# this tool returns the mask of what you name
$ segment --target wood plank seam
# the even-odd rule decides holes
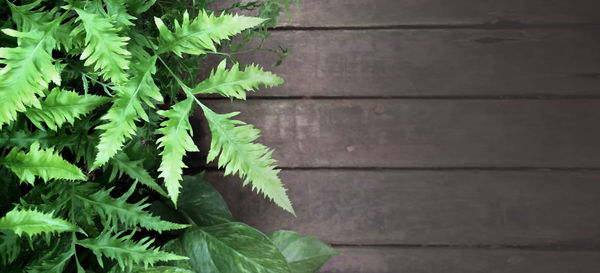
[[[526,24],[518,22],[503,21],[501,22],[496,22],[477,24],[414,24],[392,25],[364,26],[285,26],[270,28],[269,31],[279,32],[290,31],[333,31],[356,30],[433,30],[456,29],[496,30],[509,30],[532,29],[572,29],[599,28],[600,24],[594,23],[564,23],[530,24]]]

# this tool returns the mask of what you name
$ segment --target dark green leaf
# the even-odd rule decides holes
[[[192,220],[194,224],[201,226],[208,226],[231,222],[233,221],[233,217],[221,195],[210,185],[203,180],[203,173],[195,176],[184,176],[182,184],[183,188],[178,204],[179,210]]]
[[[183,238],[183,246],[190,259],[191,266],[198,272],[239,273],[253,273],[257,272],[266,273],[270,273],[291,272],[284,257],[267,236],[256,230],[244,224],[233,222],[207,227],[199,228],[186,232]]]

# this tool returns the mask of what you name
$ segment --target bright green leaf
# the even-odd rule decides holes
[[[92,111],[97,107],[110,101],[109,97],[105,97],[93,95],[79,95],[77,92],[65,91],[55,87],[41,103],[41,108],[29,108],[25,114],[35,126],[43,130],[45,128],[40,124],[43,122],[51,129],[55,131],[65,123],[73,124],[76,119],[83,115],[87,114]]]
[[[32,236],[39,234],[44,233],[75,231],[81,230],[77,226],[62,219],[55,217],[51,214],[39,212],[34,210],[23,210],[16,208],[5,215],[4,217],[0,218],[0,229],[9,230],[21,236],[22,232]]]
[[[226,59],[224,59],[212,73],[209,78],[198,84],[192,91],[193,94],[209,94],[216,93],[226,97],[241,99],[246,100],[246,91],[254,91],[259,85],[263,85],[267,87],[271,87],[284,83],[283,79],[269,72],[266,72],[256,65],[247,66],[243,71],[239,69],[239,64],[237,63],[229,70],[226,69]]]
[[[39,143],[35,142],[30,147],[29,151],[26,153],[17,148],[13,148],[0,162],[2,163],[17,175],[19,179],[33,185],[36,176],[41,178],[45,182],[54,179],[79,180],[86,180],[86,177],[79,168],[63,159],[59,154],[55,153],[53,148],[44,149],[40,149]]]
[[[155,23],[160,33],[158,38],[159,46],[159,53],[163,53],[171,51],[181,57],[182,53],[192,54],[196,55],[200,54],[204,54],[208,51],[216,51],[215,43],[220,45],[220,41],[239,33],[245,29],[254,27],[265,21],[261,18],[224,14],[219,17],[215,17],[214,14],[210,14],[203,10],[199,14],[194,20],[190,21],[188,12],[184,11],[183,18],[181,25],[176,19],[174,23],[175,27],[175,31],[171,32],[165,25],[161,19],[155,17]]]
[[[174,204],[177,204],[178,195],[179,195],[180,182],[182,178],[182,169],[187,167],[183,162],[183,157],[187,151],[193,152],[198,150],[191,137],[192,129],[189,120],[189,116],[193,102],[191,97],[172,106],[170,110],[166,111],[159,111],[158,114],[168,119],[161,123],[162,127],[156,131],[163,136],[158,139],[159,147],[163,148],[161,153],[162,159],[159,169],[159,177],[164,178],[165,184],[169,195]]]
[[[251,182],[253,190],[263,194],[268,198],[287,211],[294,214],[294,210],[281,181],[278,176],[279,170],[274,168],[275,160],[271,158],[272,151],[265,146],[254,142],[260,135],[260,130],[256,129],[251,125],[246,125],[243,121],[229,119],[239,113],[217,114],[205,106],[201,105],[208,122],[212,136],[210,151],[207,157],[207,162],[212,162],[219,154],[218,168],[225,166],[225,175],[239,173],[240,178],[244,179],[243,186]]]

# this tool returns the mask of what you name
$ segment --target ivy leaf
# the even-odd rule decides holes
[[[33,210],[23,210],[16,208],[6,214],[4,217],[0,218],[0,229],[9,230],[15,232],[19,237],[23,232],[31,236],[43,233],[63,232],[72,231],[82,231],[77,226],[62,219],[53,217],[52,214],[44,213]]]
[[[184,12],[181,24],[175,19],[175,31],[171,32],[165,25],[161,19],[155,17],[154,19],[159,32],[158,43],[158,52],[163,53],[171,51],[181,58],[182,53],[197,55],[204,54],[208,51],[216,51],[215,43],[218,45],[221,41],[239,33],[245,29],[251,28],[260,24],[266,20],[261,18],[235,15],[223,14],[219,17],[202,10],[196,18],[190,21],[189,15],[187,11]]]
[[[190,262],[193,268],[198,272],[216,272],[227,273],[231,272],[266,273],[276,273],[291,272],[284,257],[273,243],[262,233],[244,224],[232,222],[214,226],[198,228],[186,232],[183,237],[183,247],[190,258]]]
[[[217,114],[205,106],[201,105],[208,122],[212,136],[210,150],[207,157],[207,162],[212,162],[219,154],[218,168],[225,166],[225,175],[234,175],[238,172],[240,178],[244,179],[243,186],[251,182],[253,190],[263,194],[285,210],[295,215],[292,205],[286,193],[286,190],[278,176],[279,171],[274,166],[275,160],[271,158],[272,151],[265,146],[254,141],[260,137],[260,130],[256,129],[251,125],[246,125],[243,121],[229,119],[240,113]]]
[[[39,143],[35,142],[30,147],[29,151],[26,153],[15,147],[0,162],[6,166],[18,176],[20,180],[33,185],[36,176],[41,178],[45,182],[54,179],[79,180],[86,180],[86,177],[79,168],[71,164],[65,160],[59,155],[55,153],[53,148],[44,149],[40,149]]]
[[[97,107],[110,101],[110,99],[106,97],[93,95],[79,95],[77,92],[65,91],[55,87],[41,103],[41,108],[29,108],[25,114],[35,126],[43,130],[45,129],[41,124],[43,121],[50,129],[55,131],[65,123],[73,124],[76,119],[83,115],[85,115],[92,111]]]
[[[75,8],[78,15],[78,20],[83,23],[73,30],[71,36],[76,37],[81,31],[85,30],[85,42],[86,46],[80,58],[85,61],[84,65],[89,66],[93,65],[93,69],[99,72],[104,78],[116,83],[122,83],[129,77],[125,71],[129,68],[129,57],[130,53],[126,48],[129,37],[120,37],[117,30],[113,25],[110,20],[99,15]]]
[[[106,114],[100,119],[108,121],[96,128],[104,131],[100,136],[100,141],[97,147],[98,151],[93,167],[95,168],[103,165],[119,151],[121,150],[126,139],[130,139],[135,133],[137,128],[135,122],[141,118],[148,122],[148,116],[143,108],[142,101],[151,107],[155,107],[150,99],[160,102],[163,100],[158,88],[154,82],[152,75],[156,72],[155,64],[156,60],[156,56],[150,57],[142,48],[134,51],[134,62],[131,70],[133,77],[122,87],[122,91],[114,101],[112,106]]]
[[[334,256],[340,253],[334,249],[313,236],[304,236],[292,231],[280,230],[267,234],[267,235],[279,249],[286,259],[290,267],[292,273],[310,273],[317,272],[320,267],[329,259]]]
[[[203,173],[195,176],[184,176],[183,178],[181,196],[178,204],[179,210],[185,213],[196,225],[205,226],[210,226],[234,221],[232,216],[225,201],[222,197],[219,192],[214,189],[211,185],[204,181]]]
[[[137,242],[132,239],[130,235],[120,237],[121,232],[112,236],[108,233],[102,233],[97,237],[77,241],[76,244],[89,249],[96,255],[99,265],[103,267],[102,255],[117,261],[119,267],[123,270],[132,268],[134,264],[142,264],[144,267],[151,266],[160,261],[183,260],[188,259],[185,257],[162,251],[155,247],[150,247],[154,240],[146,237]]]
[[[192,130],[189,120],[189,115],[194,101],[191,97],[172,106],[170,110],[166,111],[159,111],[158,114],[168,119],[161,123],[161,128],[156,131],[163,136],[156,140],[163,149],[161,153],[162,159],[159,169],[159,177],[164,178],[165,184],[169,195],[174,204],[177,204],[179,189],[181,186],[179,182],[182,178],[182,169],[187,167],[183,162],[183,157],[187,151],[191,152],[198,151],[198,149],[191,138]]]
[[[215,70],[213,70],[209,78],[198,84],[192,91],[193,95],[200,94],[209,94],[216,93],[226,97],[235,98],[245,100],[246,98],[246,91],[254,91],[261,84],[267,87],[272,87],[284,83],[283,79],[272,73],[263,71],[259,66],[255,65],[247,66],[243,71],[239,69],[239,63],[235,63],[230,70],[226,70],[226,59],[224,59]]]

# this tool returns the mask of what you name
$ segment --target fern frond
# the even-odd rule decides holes
[[[14,30],[6,29],[2,29],[5,34],[18,38],[19,46],[15,48],[0,48],[0,63],[5,65],[0,71],[0,127],[16,119],[17,112],[24,112],[27,107],[35,107],[39,108],[40,104],[37,96],[43,97],[50,81],[60,85],[61,79],[51,54],[56,45],[56,41],[52,37],[51,33],[33,30],[29,32],[18,32]]]
[[[20,238],[13,232],[7,232],[0,235],[0,259],[2,260],[2,264],[7,265],[5,264],[11,263],[17,258],[21,250]]]
[[[133,204],[126,201],[130,194],[126,193],[118,198],[114,198],[109,195],[112,188],[107,190],[99,189],[94,193],[90,195],[84,195],[76,193],[76,197],[82,201],[86,209],[90,211],[94,211],[100,215],[105,223],[105,227],[112,226],[117,227],[116,222],[120,222],[128,228],[132,228],[138,226],[159,232],[167,230],[174,230],[188,227],[188,225],[179,224],[161,220],[160,217],[154,216],[145,210],[150,204],[144,203],[145,199]]]
[[[263,194],[285,210],[295,215],[292,205],[278,176],[279,171],[274,166],[275,160],[271,158],[272,152],[266,146],[253,142],[260,137],[260,130],[256,129],[251,125],[246,125],[243,121],[229,119],[240,113],[217,114],[205,106],[201,105],[209,125],[212,137],[210,150],[207,157],[207,162],[211,162],[220,154],[218,162],[218,168],[225,166],[225,175],[240,173],[239,177],[244,179],[243,186],[251,182],[253,190]]]
[[[115,83],[123,83],[128,77],[126,71],[129,67],[129,59],[130,53],[126,48],[129,38],[119,36],[116,29],[108,18],[76,8],[75,10],[78,15],[78,20],[82,22],[81,27],[75,28],[71,35],[75,36],[84,29],[85,31],[85,42],[86,46],[80,58],[85,61],[84,65],[89,66],[93,66],[94,70],[100,72],[101,76]]]
[[[184,12],[181,25],[176,19],[174,23],[175,27],[174,33],[169,30],[161,19],[155,17],[155,23],[159,31],[158,48],[159,53],[163,53],[171,51],[181,57],[181,53],[193,54],[195,55],[204,54],[208,51],[216,51],[215,43],[218,45],[221,41],[239,33],[244,30],[258,25],[265,21],[262,18],[225,14],[218,17],[203,10],[199,14],[194,20],[190,21],[189,15],[187,11]]]
[[[55,87],[41,103],[41,108],[29,108],[25,114],[35,126],[43,130],[44,128],[41,124],[43,121],[50,129],[55,131],[66,122],[72,124],[73,124],[74,120],[92,111],[99,106],[111,100],[109,98],[95,95],[79,95],[77,92],[65,91]]]
[[[48,11],[44,11],[42,6],[40,7],[41,0],[37,0],[31,3],[19,6],[15,5],[9,1],[6,1],[11,11],[12,19],[15,23],[18,31],[24,32],[28,32],[33,30],[37,30],[42,28],[47,27],[47,23],[51,21],[53,17],[56,12],[56,8]]]
[[[189,120],[189,115],[194,101],[191,97],[172,106],[171,110],[165,111],[159,111],[158,114],[168,119],[161,123],[161,128],[157,130],[159,134],[164,135],[157,140],[159,147],[164,148],[161,153],[162,159],[159,169],[159,177],[164,178],[165,184],[169,195],[174,204],[177,204],[177,200],[179,192],[180,182],[182,179],[182,169],[187,167],[183,162],[183,157],[187,151],[194,152],[198,150],[192,139],[192,129]]]
[[[148,121],[148,117],[143,108],[142,101],[154,108],[151,98],[161,103],[163,99],[153,79],[153,75],[156,71],[155,65],[156,57],[150,57],[144,50],[140,49],[135,53],[136,58],[131,69],[133,76],[122,88],[122,93],[118,94],[111,108],[101,119],[108,121],[96,128],[104,131],[100,137],[100,141],[97,147],[98,151],[93,168],[103,165],[119,151],[121,150],[125,141],[135,134],[137,128],[135,122],[141,119]]]
[[[239,63],[234,64],[230,70],[226,70],[226,60],[224,59],[215,70],[213,70],[209,78],[198,84],[192,91],[193,95],[200,94],[209,94],[216,93],[228,98],[246,99],[246,91],[254,91],[261,84],[267,87],[272,87],[284,83],[283,79],[272,73],[267,71],[263,71],[259,66],[255,65],[247,66],[243,71],[239,69]]]
[[[150,247],[154,240],[148,237],[144,238],[137,242],[131,239],[131,235],[120,237],[120,233],[112,236],[108,233],[104,233],[95,238],[86,239],[77,241],[77,244],[91,250],[96,256],[99,264],[103,267],[102,256],[116,260],[122,270],[131,269],[134,264],[142,264],[146,267],[161,261],[183,260],[189,258],[162,251],[155,247]]]
[[[4,217],[0,218],[0,229],[11,230],[19,236],[23,233],[25,233],[31,236],[42,233],[46,233],[74,231],[80,231],[80,229],[75,225],[64,220],[53,216],[52,214],[39,212],[34,210],[23,210],[16,208],[6,214]]]
[[[54,242],[52,248],[48,251],[42,256],[38,259],[34,260],[28,264],[26,268],[26,272],[31,273],[63,273],[65,267],[71,259],[75,254],[75,246],[73,243],[73,236],[68,235],[58,239],[58,242]]]
[[[128,158],[126,154],[122,152],[113,157],[111,160],[115,168],[113,170],[110,181],[119,173],[121,174],[124,173],[134,180],[143,184],[154,190],[163,196],[168,197],[166,192],[163,189],[147,171],[143,168],[142,163],[143,160],[139,160],[133,161]]]
[[[140,14],[146,11],[152,7],[155,4],[156,0],[127,0],[126,2],[125,0],[128,9],[134,14]]]
[[[43,181],[46,182],[52,179],[78,180],[85,180],[86,176],[82,173],[80,169],[65,160],[58,154],[54,152],[54,148],[40,149],[39,143],[35,142],[30,147],[29,151],[26,153],[15,147],[0,162],[12,171],[19,177],[20,181],[24,181],[33,185],[36,176],[42,178]]]
[[[6,130],[0,131],[0,147],[13,147],[26,148],[30,147],[33,143],[38,142],[42,148],[50,147],[54,147],[55,151],[59,152],[66,147],[72,147],[76,145],[78,140],[76,135],[66,135],[59,132],[45,131],[37,130],[31,131],[27,129],[23,129],[21,130]]]
[[[110,19],[112,20],[113,24],[119,28],[129,27],[135,25],[131,21],[136,19],[136,17],[129,15],[127,11],[125,4],[123,0],[103,0],[106,6],[107,13]]]

